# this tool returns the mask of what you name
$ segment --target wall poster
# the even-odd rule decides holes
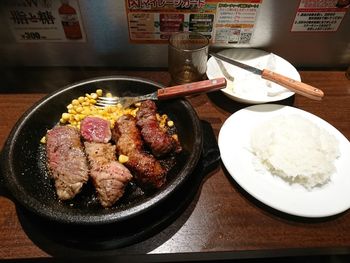
[[[321,0],[323,1],[315,0],[301,0],[295,17],[291,31],[294,32],[332,32],[337,31],[350,5],[350,0]]]
[[[256,19],[262,0],[227,0],[223,2],[216,0],[153,0],[148,1],[140,0],[125,0],[129,31],[130,42],[137,43],[166,43],[170,35],[175,32],[186,31],[195,31],[207,36],[212,43],[221,44],[249,44],[255,25]]]
[[[16,41],[21,43],[26,42],[36,43],[47,42],[86,42],[86,38],[80,13],[78,0],[8,0],[4,9],[2,15],[6,17],[12,32]]]

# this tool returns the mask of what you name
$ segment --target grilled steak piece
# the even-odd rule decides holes
[[[166,155],[172,152],[180,152],[181,148],[180,144],[166,132],[160,128],[156,115],[157,111],[157,107],[154,101],[148,100],[142,102],[136,116],[137,122],[137,126],[140,127],[142,136],[146,144],[151,150],[153,155],[157,157],[161,157]]]
[[[167,171],[163,168],[159,162],[154,156],[143,151],[142,146],[143,144],[140,132],[136,125],[136,119],[130,115],[124,115],[118,119],[112,132],[112,136],[116,144],[117,152],[120,154],[127,155],[130,159],[124,164],[130,169],[134,176],[136,181],[141,187],[148,188],[158,188],[162,186],[166,180],[165,176]]]
[[[62,200],[66,200],[74,198],[77,193],[79,193],[83,186],[88,180],[88,173],[89,173],[87,160],[83,150],[79,132],[76,128],[69,126],[57,126],[47,132],[46,138],[47,142],[46,141],[47,164],[53,178],[54,178],[56,191],[59,199]]]
[[[165,183],[166,179],[166,170],[162,167],[160,163],[153,155],[142,152],[135,152],[129,156],[129,160],[125,164],[133,173],[135,175],[136,181],[139,185],[147,189],[152,188],[156,189],[161,187]]]
[[[130,171],[122,164],[116,160],[116,150],[115,145],[108,143],[88,142],[84,142],[85,149],[89,162],[91,168],[90,173],[92,180],[97,192],[98,198],[100,202],[103,207],[109,207],[113,205],[118,200],[124,195],[125,188],[128,183],[132,178]]]
[[[109,121],[106,120],[98,117],[94,117],[88,116],[83,119],[80,124],[80,130],[81,134],[84,139],[85,140],[91,142],[97,142],[106,143],[110,141],[111,137],[111,130]]]

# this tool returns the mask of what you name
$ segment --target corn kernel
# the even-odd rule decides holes
[[[78,100],[80,103],[84,102],[84,99],[86,99],[82,96],[81,95],[78,99]]]
[[[105,96],[110,98],[114,96],[109,92],[108,93],[107,92]]]
[[[44,135],[40,141],[41,143],[45,144],[46,142],[46,135],[45,137]]]
[[[167,122],[168,127],[173,127],[174,126],[174,122],[170,120]]]
[[[90,114],[91,113],[90,109],[86,108],[88,109],[84,109],[81,113],[85,115],[86,116]]]
[[[83,111],[83,107],[81,106],[77,106],[75,109],[75,110],[77,113],[81,113]]]
[[[72,104],[75,106],[79,105],[80,104],[78,100],[77,99],[73,99],[75,100],[72,100]]]
[[[97,88],[96,93],[98,96],[102,96],[103,93],[102,89],[98,89]]]
[[[131,115],[135,117],[137,113],[138,109],[137,107],[136,109],[131,111]]]
[[[70,118],[70,114],[68,113],[63,113],[61,117],[63,118],[61,119],[68,120]]]
[[[123,154],[119,155],[118,161],[121,163],[126,163],[129,159],[129,157],[125,155],[121,155]]]
[[[93,99],[97,99],[98,97],[99,96],[95,93],[91,93],[91,98]]]

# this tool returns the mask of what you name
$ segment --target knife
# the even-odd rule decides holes
[[[257,68],[240,62],[221,55],[214,52],[209,52],[209,55],[216,58],[228,63],[236,66],[253,73],[259,75],[264,79],[271,81],[280,85],[296,93],[304,96],[314,100],[321,100],[324,95],[323,91],[317,88],[302,82],[292,79],[288,77],[272,71],[267,69],[261,70]]]

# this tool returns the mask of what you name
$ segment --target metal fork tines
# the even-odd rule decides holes
[[[123,107],[124,108],[128,107],[133,104],[143,100],[152,99],[152,100],[157,99],[157,98],[154,93],[153,93],[145,95],[137,96],[113,97],[98,97],[95,105],[100,107],[115,106],[120,103]]]

